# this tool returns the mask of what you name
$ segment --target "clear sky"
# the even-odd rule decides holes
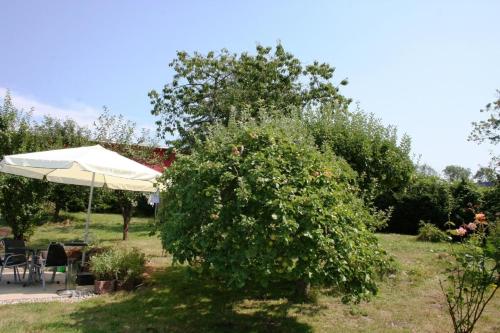
[[[495,98],[495,89],[500,89],[500,1],[284,1],[103,1],[23,1],[0,2],[0,95],[10,88],[16,105],[27,108],[34,105],[38,114],[49,113],[55,116],[68,116],[90,125],[104,105],[147,127],[154,128],[147,92],[152,89],[158,89],[171,80],[172,73],[167,65],[175,56],[177,50],[204,52],[224,48],[237,52],[254,50],[256,44],[275,45],[278,40],[290,51],[306,63],[316,60],[327,62],[336,67],[336,81],[348,77],[350,84],[341,91],[359,103],[363,109],[381,118],[385,124],[397,125],[400,133],[407,133],[412,137],[413,153],[439,171],[449,164],[459,164],[475,170],[479,164],[486,165],[493,147],[479,146],[466,140],[472,121],[480,119],[479,109]]]

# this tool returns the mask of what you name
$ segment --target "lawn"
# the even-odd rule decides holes
[[[148,284],[134,293],[119,293],[74,303],[47,303],[6,305],[0,306],[0,332],[245,332],[451,332],[451,326],[438,283],[448,245],[417,242],[415,237],[391,234],[380,234],[379,238],[384,248],[395,257],[400,268],[398,273],[380,284],[380,293],[369,302],[356,305],[343,305],[337,297],[318,292],[316,302],[306,304],[289,302],[286,298],[273,295],[258,297],[250,291],[242,292],[233,292],[225,290],[224,286],[210,280],[197,278],[189,275],[185,267],[171,266],[169,256],[163,256],[158,238],[149,236],[148,220],[143,218],[133,219],[130,230],[130,240],[126,242],[121,241],[121,216],[94,214],[91,228],[95,239],[108,244],[139,247],[150,256],[151,264],[156,270]],[[32,238],[32,245],[41,246],[53,240],[68,240],[80,237],[83,231],[84,214],[74,214],[71,223],[50,224],[39,227]],[[500,332],[500,298],[498,294],[485,312],[477,327],[477,332]]]

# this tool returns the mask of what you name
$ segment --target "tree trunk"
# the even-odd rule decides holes
[[[125,240],[129,239],[128,238],[129,225],[131,220],[133,209],[132,205],[126,205],[122,207],[123,227],[123,235],[122,239]]]
[[[56,201],[55,205],[53,217],[54,222],[55,222],[59,221],[60,217],[60,213],[61,207]]]
[[[295,296],[300,300],[305,300],[309,298],[310,296],[310,283],[304,280],[298,280],[297,282],[296,280]]]
[[[124,218],[123,233],[123,240],[128,240],[128,233],[130,221],[130,217],[125,217],[124,215],[123,220]]]

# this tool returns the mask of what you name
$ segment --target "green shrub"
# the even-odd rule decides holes
[[[443,231],[434,225],[430,223],[426,223],[422,221],[421,221],[419,230],[418,231],[417,240],[421,241],[440,242],[445,241],[449,239],[449,236]]]
[[[145,267],[146,259],[145,254],[141,252],[136,248],[132,248],[131,250],[124,250],[119,252],[119,266],[117,272],[117,279],[127,284],[135,285],[141,282],[142,278],[142,275],[145,271]]]
[[[436,177],[416,174],[407,189],[398,193],[385,203],[394,207],[393,212],[388,224],[388,228],[384,231],[408,234],[417,234],[420,221],[426,221],[440,228],[444,228],[444,224],[448,219],[448,213],[451,205],[449,189],[449,184],[445,181]]]
[[[360,110],[353,112],[340,111],[336,108],[327,105],[322,107],[321,112],[314,112],[307,122],[317,146],[330,148],[336,155],[345,159],[358,174],[360,188],[375,196],[391,193],[403,189],[409,182],[414,168],[410,155],[410,138],[405,135],[398,139],[396,127],[385,125],[371,114],[364,113]]]
[[[258,125],[252,122],[216,127],[204,142],[196,145],[190,155],[178,155],[176,162],[165,173],[164,178],[167,189],[163,195],[159,227],[164,247],[172,254],[174,262],[187,263],[223,280],[231,287],[240,288],[254,283],[264,287],[276,282],[334,286],[356,299],[376,292],[375,276],[387,265],[385,252],[381,249],[371,229],[380,222],[378,214],[373,215],[360,198],[355,182],[355,174],[345,161],[329,153],[322,153],[317,149],[300,122],[293,119],[265,119]]]
[[[480,206],[482,201],[482,195],[479,186],[466,179],[462,179],[451,184],[451,191],[453,199],[451,215],[451,220],[455,222],[458,225],[469,222],[474,220],[475,212]]]
[[[112,248],[93,256],[90,260],[90,270],[95,276],[97,280],[118,280],[127,283],[135,284],[139,283],[145,270],[145,265],[146,261],[144,253],[135,248],[129,250],[120,248],[116,249]]]
[[[500,218],[500,181],[496,181],[492,187],[487,188],[483,190],[483,198],[482,202],[481,209],[487,216],[488,220],[493,221]]]

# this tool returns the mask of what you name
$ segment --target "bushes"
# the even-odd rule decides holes
[[[477,185],[465,179],[464,179],[451,183],[450,189],[453,199],[451,214],[451,219],[456,225],[460,225],[464,223],[468,223],[473,220],[474,220],[475,212],[479,207],[481,203],[481,193]]]
[[[323,106],[319,116],[315,114],[308,118],[308,125],[314,138],[317,147],[331,149],[336,155],[345,159],[358,174],[360,187],[375,196],[391,194],[402,189],[407,185],[414,170],[413,164],[410,158],[410,138],[404,135],[399,141],[396,128],[391,126],[384,126],[380,120],[359,110],[355,112],[344,112],[330,106]]]
[[[420,224],[420,227],[418,231],[417,240],[421,241],[440,242],[448,240],[450,237],[443,231],[438,228],[434,225],[430,223],[426,223],[422,221]]]
[[[436,177],[430,176],[420,175],[416,174],[411,183],[406,190],[395,195],[388,203],[394,207],[393,213],[388,225],[388,227],[385,231],[408,234],[417,234],[418,228],[420,221],[426,221],[440,228],[444,228],[445,221],[448,221],[448,213],[452,204],[449,192],[448,183]]]
[[[211,273],[233,287],[240,288],[251,282],[266,286],[274,282],[296,282],[300,285],[317,284],[335,286],[354,298],[360,298],[376,291],[375,277],[378,271],[387,266],[386,257],[370,229],[379,222],[361,200],[355,184],[355,174],[343,160],[317,150],[299,121],[291,119],[265,120],[261,123],[230,124],[229,128],[216,127],[204,143],[198,143],[189,156],[178,156],[176,163],[164,173],[167,191],[163,194],[160,231],[164,246],[173,256],[174,262],[187,263],[203,272]]]
[[[446,229],[445,223],[451,220],[456,227],[474,220],[475,212],[481,210],[486,211],[489,218],[493,219],[498,207],[497,201],[498,191],[495,187],[481,191],[477,185],[467,180],[461,180],[450,183],[437,177],[420,174],[416,174],[407,189],[391,197],[385,199],[383,206],[393,206],[393,213],[385,231],[409,234],[417,234],[418,226],[421,221],[426,221],[442,230]]]
[[[494,221],[500,218],[500,181],[497,181],[492,187],[485,189],[483,193],[482,204],[481,210],[484,211],[489,221]]]

